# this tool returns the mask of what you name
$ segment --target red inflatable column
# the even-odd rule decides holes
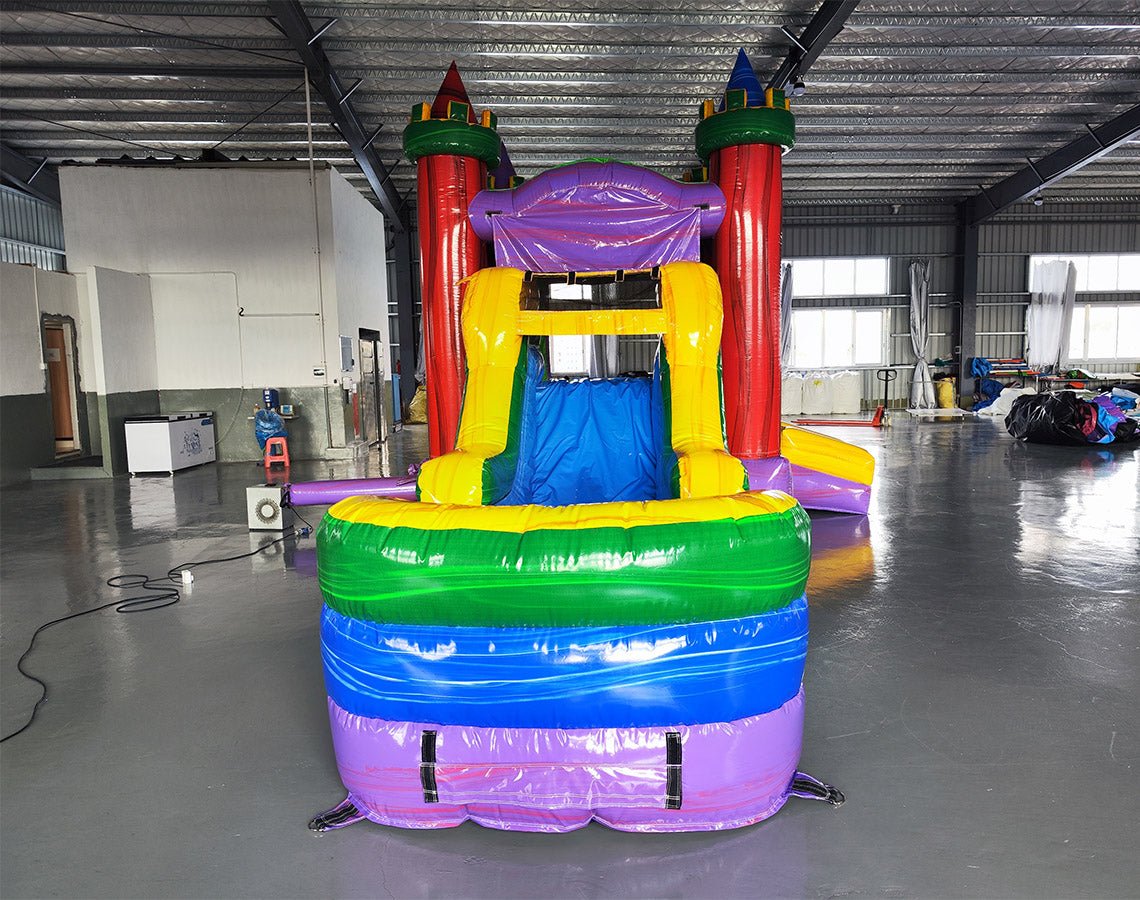
[[[484,265],[485,249],[468,220],[469,205],[477,192],[486,186],[487,166],[498,164],[500,142],[492,113],[485,111],[477,123],[456,67],[453,62],[434,102],[417,106],[404,133],[404,150],[418,165],[418,224],[420,240],[421,286],[430,454],[434,458],[455,448],[466,372],[460,327],[461,282]]]
[[[721,283],[724,306],[722,353],[726,433],[730,452],[740,458],[762,458],[780,455],[780,283],[782,189],[781,148],[765,144],[730,145],[714,153],[711,160],[710,176],[726,194],[726,217],[715,238],[715,263]]]
[[[709,162],[709,176],[726,194],[726,216],[715,238],[715,261],[724,301],[722,357],[726,433],[729,451],[738,458],[753,459],[780,455],[780,287],[782,188],[781,150],[794,144],[794,121],[782,92],[734,88],[732,80],[719,112],[712,101],[704,102],[696,136],[698,153]]]
[[[449,451],[455,447],[465,376],[465,363],[460,331],[461,280],[481,268],[484,261],[483,245],[474,233],[467,217],[468,204],[485,182],[485,165],[477,159],[452,155],[430,155],[418,159],[418,217],[422,286],[422,302],[430,453],[433,458]]]

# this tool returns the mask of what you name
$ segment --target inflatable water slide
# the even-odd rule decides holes
[[[364,820],[407,828],[449,827],[470,820],[494,828],[559,832],[597,822],[629,831],[713,830],[746,826],[771,816],[793,795],[841,803],[838,790],[798,770],[803,729],[811,523],[805,508],[866,512],[874,462],[860,449],[779,423],[778,294],[781,154],[794,143],[794,120],[780,91],[762,91],[743,55],[720,104],[704,103],[696,143],[703,165],[682,180],[611,160],[580,160],[523,181],[509,171],[491,113],[476,117],[454,66],[434,103],[415,108],[404,146],[417,163],[431,456],[411,488],[386,480],[303,486],[295,502],[339,496],[318,529],[322,648],[334,749],[348,798],[310,823],[322,831]],[[602,377],[565,377],[552,363],[558,341],[585,336],[658,342],[652,370]]]

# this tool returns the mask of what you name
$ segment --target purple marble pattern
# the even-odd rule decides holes
[[[595,821],[621,831],[658,832],[731,829],[757,823],[778,811],[788,797],[800,755],[803,725],[803,691],[775,711],[737,721],[647,729],[555,729],[485,728],[388,721],[351,715],[328,700],[337,765],[351,802],[372,822],[404,828],[452,828],[468,820],[502,830],[566,832]],[[682,808],[665,809],[665,732],[680,732],[682,744]],[[420,772],[420,741],[425,729],[438,732],[436,778],[440,803],[424,803]]]
[[[714,183],[682,183],[650,170],[622,163],[585,161],[548,170],[513,190],[481,191],[473,200],[468,214],[479,238],[494,242],[496,264],[537,272],[600,271],[616,269],[644,269],[679,260],[700,260],[700,238],[714,235],[725,214],[725,196]]]
[[[871,486],[848,480],[800,466],[791,465],[792,487],[791,493],[803,507],[807,509],[864,515],[868,512],[871,494]]]
[[[793,486],[790,462],[784,456],[765,459],[745,459],[741,460],[748,475],[750,491],[779,490],[793,495]]]
[[[330,505],[352,496],[372,496],[414,500],[416,496],[416,477],[381,477],[369,479],[346,479],[296,483],[288,485],[290,506]]]

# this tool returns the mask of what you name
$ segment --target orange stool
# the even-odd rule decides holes
[[[290,465],[290,459],[286,437],[271,437],[266,440],[265,448],[264,465],[267,473],[274,463],[282,463],[287,470]]]

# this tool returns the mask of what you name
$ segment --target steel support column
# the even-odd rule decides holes
[[[967,409],[975,391],[975,381],[970,373],[969,360],[976,355],[979,243],[980,225],[969,221],[967,207],[959,207],[958,236],[957,278],[961,300],[957,348],[959,363],[959,405]]]
[[[54,167],[45,166],[44,161],[36,162],[4,143],[0,143],[0,173],[4,182],[38,199],[56,206],[60,206],[60,195],[58,175]]]
[[[793,45],[788,55],[766,87],[782,90],[789,81],[804,75],[830,42],[842,29],[846,21],[858,4],[858,0],[825,0],[798,39],[792,36]]]
[[[395,285],[398,319],[399,358],[401,374],[400,383],[401,401],[406,404],[411,400],[415,390],[416,354],[420,336],[415,325],[415,300],[413,290],[413,244],[411,228],[394,234]]]
[[[288,38],[308,71],[309,79],[321,95],[333,119],[391,224],[399,233],[409,228],[409,218],[406,207],[391,182],[389,171],[372,145],[373,135],[365,129],[347,96],[349,89],[342,84],[320,42],[320,32],[313,28],[299,0],[270,0],[269,6],[281,30]]]
[[[982,190],[965,201],[966,218],[969,223],[976,224],[1029,197],[1106,155],[1116,148],[1140,135],[1140,104],[1098,127],[1086,126],[1087,132],[1064,146],[1009,176],[990,188]]]

